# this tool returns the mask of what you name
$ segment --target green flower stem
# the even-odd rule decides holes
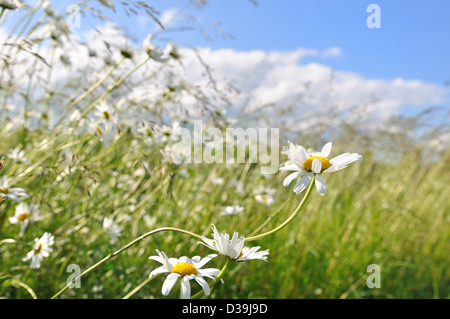
[[[286,201],[271,215],[256,229],[249,235],[248,235],[249,237],[253,236],[261,231],[276,215],[287,205],[288,201]]]
[[[72,280],[74,281],[78,279],[87,274],[107,261],[113,258],[129,248],[138,242],[144,239],[149,236],[150,236],[159,232],[168,231],[173,231],[186,234],[199,239],[203,237],[199,235],[186,230],[181,229],[173,227],[162,227],[149,232],[137,238],[128,244],[124,246],[118,250],[110,254],[99,261],[95,264],[84,271],[79,275]],[[56,298],[69,288],[69,285],[65,285],[62,289],[55,294],[51,299],[55,299]]]
[[[160,275],[161,274],[158,274],[154,276],[150,278],[150,277],[145,280],[141,283],[135,288],[122,298],[123,299],[128,299],[141,289],[147,284],[154,279]]]
[[[211,289],[211,294],[214,287],[223,276],[228,268],[229,266],[230,260],[228,259],[227,258],[225,264],[222,268],[220,272],[216,278],[214,282],[213,282],[209,285]],[[191,299],[197,299],[204,294],[203,290],[198,291],[195,295],[191,296]]]
[[[314,175],[301,202],[294,212],[281,224],[277,227],[267,232],[262,234],[249,237],[244,240],[247,241],[251,241],[255,240],[260,239],[266,236],[274,233],[280,230],[290,223],[302,209],[305,205],[306,201],[310,195],[312,190],[315,183],[315,175]]]

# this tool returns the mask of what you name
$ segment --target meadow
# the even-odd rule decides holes
[[[249,237],[264,233],[282,224],[295,210],[308,191],[294,194],[293,185],[283,186],[287,171],[262,176],[259,163],[194,163],[174,161],[171,155],[177,152],[177,144],[169,136],[181,127],[190,127],[194,118],[184,107],[181,97],[187,94],[196,100],[204,123],[220,130],[235,126],[248,127],[256,124],[231,121],[215,104],[227,92],[214,90],[215,98],[207,98],[210,88],[203,89],[175,76],[178,69],[169,65],[183,63],[182,50],[170,44],[164,50],[148,42],[141,48],[108,47],[113,53],[106,59],[90,51],[89,58],[95,61],[74,72],[61,56],[69,29],[60,34],[38,32],[40,25],[65,22],[66,16],[52,15],[47,6],[42,19],[34,25],[25,19],[16,26],[25,26],[19,36],[7,38],[18,45],[2,46],[0,113],[0,156],[3,166],[0,170],[0,247],[0,298],[180,298],[180,281],[166,297],[160,293],[166,274],[149,279],[150,272],[162,265],[148,257],[157,255],[156,248],[171,257],[206,256],[215,252],[199,243],[201,235],[211,239],[212,224],[221,232]],[[326,142],[334,143],[330,158],[346,152],[360,154],[363,159],[342,170],[325,175],[327,187],[324,197],[313,188],[299,214],[279,231],[245,244],[270,250],[266,260],[230,261],[220,255],[206,265],[220,270],[227,262],[227,269],[215,284],[209,298],[273,298],[288,299],[343,298],[449,298],[449,269],[450,201],[448,195],[450,151],[432,144],[449,131],[447,126],[427,125],[427,114],[409,118],[399,117],[376,129],[368,125],[363,113],[354,117],[325,113],[320,116],[333,119],[308,131],[292,133],[281,128],[280,147],[270,151],[280,154],[280,164],[288,159],[283,149],[289,142],[319,151]],[[38,268],[30,268],[30,260],[22,260],[30,252],[39,253],[35,240],[47,232],[55,237],[50,252],[40,260]],[[53,86],[47,64],[71,70],[63,85]],[[368,288],[368,265],[379,265],[380,288]],[[76,265],[83,272],[78,287],[64,289],[73,269],[69,265]],[[13,219],[22,202],[31,213]],[[203,290],[192,280],[192,296]],[[140,236],[164,227],[171,227],[137,240]],[[155,68],[140,72],[147,62]],[[34,8],[21,10],[32,15]]]

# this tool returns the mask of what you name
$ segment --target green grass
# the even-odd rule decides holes
[[[7,218],[13,216],[16,203],[8,199],[0,205],[0,240],[11,238],[17,242],[0,244],[0,277],[5,279],[0,285],[0,296],[11,298],[31,298],[28,291],[16,283],[25,283],[40,298],[50,298],[62,287],[71,273],[66,272],[68,264],[78,264],[82,271],[149,230],[165,226],[177,227],[210,237],[212,223],[222,232],[235,232],[247,236],[284,204],[263,231],[270,230],[284,221],[304,197],[281,185],[286,173],[280,172],[267,178],[261,176],[256,164],[193,164],[177,168],[161,164],[161,154],[140,141],[132,145],[133,137],[123,130],[119,140],[107,148],[92,135],[72,136],[69,132],[49,136],[39,131],[18,130],[4,133],[0,139],[0,156],[5,155],[5,166],[0,172],[0,176],[10,176],[12,187],[24,187],[31,197],[27,202],[38,203],[45,219],[29,226],[22,239],[18,237],[19,226],[10,224]],[[435,162],[420,159],[414,148],[392,164],[374,160],[370,153],[343,141],[336,142],[331,157],[345,151],[362,153],[364,159],[339,172],[327,175],[327,193],[322,198],[314,189],[304,209],[287,227],[272,235],[251,243],[270,250],[268,263],[258,260],[233,265],[212,294],[212,298],[449,298],[449,221],[450,202],[448,198],[449,152]],[[148,259],[158,248],[172,257],[204,255],[212,252],[191,237],[173,232],[162,232],[145,239],[83,277],[80,289],[68,289],[60,298],[121,298],[146,279],[159,264]],[[31,248],[35,237],[40,237],[46,230],[55,236],[54,250],[37,271],[21,260]],[[102,227],[102,219],[111,215],[122,226],[122,234],[118,244],[112,245]],[[268,207],[255,202],[253,191],[259,184],[277,189],[275,204]],[[161,286],[165,276],[160,276],[143,287],[131,298],[162,298]],[[366,267],[375,263],[381,267],[381,288],[368,289]],[[23,146],[31,164],[15,164],[6,157],[7,151],[19,145]],[[220,206],[238,204],[245,207],[244,214],[236,216],[220,216]],[[229,184],[237,179],[244,183],[244,193],[238,193]],[[220,268],[224,261],[217,257],[207,265]],[[149,171],[142,175],[135,174],[148,161]],[[224,185],[213,185],[212,180],[218,176],[224,178]],[[317,141],[301,140],[300,145],[315,146]],[[176,286],[168,297],[177,298],[180,290]],[[145,215],[156,218],[153,225],[146,223]],[[59,176],[70,165],[72,174]],[[199,286],[193,282],[193,294],[199,290]],[[189,176],[180,173],[185,168]],[[101,291],[94,291],[100,285]]]

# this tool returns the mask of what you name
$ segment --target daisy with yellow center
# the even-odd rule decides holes
[[[22,237],[24,232],[26,228],[30,223],[35,222],[41,220],[40,212],[37,206],[33,204],[28,205],[22,202],[15,207],[15,212],[14,216],[9,218],[10,224],[16,224],[21,226],[21,230],[19,236]]]
[[[292,143],[289,143],[289,148],[285,148],[284,152],[289,158],[288,164],[285,166],[280,168],[280,171],[295,171],[287,176],[283,182],[283,186],[287,186],[294,180],[300,178],[300,180],[294,185],[294,191],[297,195],[304,190],[310,183],[315,174],[315,184],[319,195],[324,195],[326,192],[326,183],[324,177],[320,174],[338,171],[348,166],[350,164],[362,160],[362,156],[356,153],[345,153],[331,159],[328,158],[332,148],[332,143],[330,142],[323,146],[321,151],[308,154],[302,146],[296,146]]]
[[[13,188],[9,187],[9,178],[5,176],[4,177],[0,177],[0,198],[9,198],[14,201],[19,201],[24,199],[28,197],[24,188]]]
[[[54,236],[47,232],[40,238],[35,238],[35,243],[33,249],[27,254],[25,258],[21,259],[24,261],[27,261],[31,259],[31,263],[30,268],[39,268],[44,258],[48,257],[53,250],[51,247],[54,243]]]
[[[245,241],[245,237],[239,235],[235,231],[230,241],[230,236],[227,234],[223,234],[219,233],[216,227],[212,224],[213,233],[212,240],[202,236],[203,242],[200,243],[213,250],[217,251],[219,255],[221,255],[233,261],[241,262],[250,260],[255,259],[259,259],[267,261],[267,255],[269,254],[269,250],[259,251],[260,246],[253,247],[251,248],[244,246]]]
[[[210,295],[210,287],[203,277],[207,277],[215,280],[215,277],[220,273],[219,269],[212,268],[202,269],[203,266],[213,258],[217,257],[217,254],[211,254],[203,258],[197,256],[190,258],[184,256],[178,259],[176,258],[168,258],[166,254],[156,249],[158,256],[152,256],[148,258],[163,264],[162,266],[153,270],[150,274],[150,278],[158,274],[165,273],[169,273],[169,274],[163,284],[162,289],[162,294],[166,296],[170,293],[176,282],[180,279],[181,281],[181,299],[189,299],[191,295],[191,291],[190,280],[194,279],[202,288],[206,295]]]

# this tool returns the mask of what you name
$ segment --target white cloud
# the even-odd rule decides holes
[[[230,49],[224,49],[212,50],[208,48],[198,50],[203,59],[212,69],[212,73],[217,79],[228,78],[244,94],[234,99],[234,105],[244,107],[249,112],[254,112],[268,105],[274,105],[269,112],[266,107],[265,111],[270,118],[283,108],[291,107],[292,113],[288,117],[292,121],[312,112],[320,112],[331,108],[335,110],[342,111],[355,106],[371,102],[367,110],[379,119],[384,119],[399,112],[403,107],[419,108],[449,102],[450,92],[448,88],[418,80],[408,80],[400,78],[389,80],[368,78],[358,73],[334,70],[324,64],[314,63],[303,64],[301,59],[307,56],[328,57],[342,55],[341,48],[333,47],[322,51],[302,49],[286,52],[266,51],[237,51]],[[189,74],[197,74],[201,72],[200,66],[193,54],[189,50],[184,50],[186,71]]]
[[[164,10],[160,16],[159,20],[164,27],[174,23],[178,18],[181,12],[179,8],[174,7]]]
[[[341,48],[337,47],[330,47],[332,48],[328,48],[322,53],[322,57],[324,58],[335,57],[340,57],[342,55],[342,51]]]
[[[325,57],[339,56],[343,52],[338,46],[322,50],[301,48],[287,52],[254,50],[255,51],[238,51],[231,49],[218,49],[202,48],[197,51],[202,60],[211,68],[211,74],[217,81],[217,87],[226,89],[227,81],[232,83],[241,93],[230,93],[229,99],[234,107],[228,111],[232,116],[242,111],[248,113],[263,112],[276,128],[281,122],[296,126],[300,120],[314,113],[324,112],[330,109],[334,111],[344,111],[356,105],[370,104],[366,110],[379,119],[384,119],[399,112],[403,107],[422,108],[449,102],[449,88],[416,80],[408,80],[400,78],[389,80],[368,78],[358,73],[332,69],[324,64],[303,62],[304,57],[317,57],[320,62]],[[66,54],[72,63],[71,67],[63,66],[60,62],[54,63],[50,86],[66,83],[66,78],[80,70],[100,68],[99,72],[92,72],[93,78],[86,81],[90,83],[105,73],[102,57],[109,54],[105,49],[104,40],[118,47],[129,44],[127,38],[111,24],[96,28],[102,32],[91,31],[81,36],[85,44],[76,46],[71,42],[53,52],[57,59],[60,54]],[[191,49],[181,49],[182,66],[175,62],[169,69],[176,81],[186,81],[192,86],[199,86],[204,92],[215,94],[209,79],[205,74],[205,68]],[[25,74],[31,63],[44,73],[48,74],[48,68],[42,63],[38,63],[26,53],[21,53],[27,62],[17,66],[17,75]],[[150,63],[142,72],[136,72],[136,78],[158,67],[159,63]],[[87,46],[99,52],[99,58],[87,58]],[[155,85],[164,88],[167,84],[163,76],[155,78]],[[163,15],[166,22],[175,14],[176,8]],[[6,34],[0,28],[0,42],[6,42]],[[45,58],[49,58],[51,54],[43,49],[38,52]],[[137,62],[146,55],[142,51],[134,56]],[[188,105],[194,104],[187,98],[183,98],[179,101]],[[216,107],[225,106],[225,102],[218,99]],[[118,59],[118,51],[114,50],[113,62]],[[25,86],[27,77],[16,76],[24,81],[21,85]],[[123,71],[134,62],[126,61]],[[289,114],[283,111],[289,109]]]

